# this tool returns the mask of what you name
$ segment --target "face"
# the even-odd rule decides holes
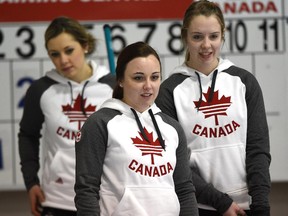
[[[216,17],[212,15],[208,17],[201,15],[194,17],[191,21],[189,27],[187,31],[187,45],[190,56],[188,63],[189,66],[203,73],[207,74],[217,67],[218,63],[218,58],[220,54],[220,51],[222,43],[222,38],[221,27]]]
[[[154,102],[158,94],[161,81],[160,64],[157,58],[153,55],[149,55],[148,57],[139,57],[134,59],[128,63],[125,71],[124,78],[121,83],[123,90],[123,101],[133,108],[139,112],[142,112],[148,109]]]
[[[69,34],[64,32],[47,42],[47,46],[48,54],[56,69],[60,74],[69,79],[73,80],[77,82],[81,82],[85,76],[85,71],[87,74],[87,67],[89,67],[86,62],[85,57],[85,48],[83,48],[79,42],[75,40],[73,36]]]

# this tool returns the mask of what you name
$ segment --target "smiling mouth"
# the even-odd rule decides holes
[[[152,93],[145,93],[141,94],[142,96],[147,97],[152,96]]]
[[[212,52],[207,51],[205,52],[201,52],[200,55],[207,56],[212,54]]]
[[[212,52],[206,52],[204,53],[200,53],[200,56],[205,59],[209,58],[212,54]]]

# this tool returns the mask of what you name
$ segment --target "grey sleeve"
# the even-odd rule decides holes
[[[76,193],[75,199],[75,203],[77,210],[77,215],[89,215],[98,216],[100,215],[99,198],[99,192],[101,180],[101,176],[103,171],[103,166],[105,155],[107,143],[107,138],[108,136],[106,127],[107,123],[102,119],[97,110],[97,112],[91,115],[86,121],[81,130],[81,137],[79,141],[75,143],[76,155],[76,180],[74,189]]]
[[[192,172],[193,182],[196,189],[196,198],[198,202],[198,203],[205,204],[212,206],[220,213],[223,214],[231,205],[233,201],[228,195],[222,192],[217,190],[212,184],[208,183],[201,177],[197,168],[191,168]]]
[[[270,216],[270,211],[269,196],[271,185],[270,175],[269,168],[271,161],[270,149],[269,136],[268,126],[267,122],[263,96],[262,91],[258,82],[252,74],[248,74],[243,80],[246,86],[246,100],[248,112],[248,129],[247,133],[246,156],[246,163],[247,179],[249,194],[252,198],[252,203],[250,207],[253,215],[260,216]]]
[[[187,76],[175,74],[168,78],[164,81],[162,82],[160,87],[158,96],[155,101],[155,102],[162,112],[168,115],[174,119],[178,121],[177,112],[174,102],[174,97],[173,93],[175,88],[182,82],[187,78]]]
[[[178,133],[179,139],[179,143],[178,147],[176,151],[176,157],[177,161],[173,176],[175,186],[175,190],[179,200],[180,204],[180,216],[198,216],[198,210],[196,198],[195,194],[195,190],[192,179],[192,174],[189,165],[189,155],[187,147],[187,143],[185,135],[183,130],[179,123],[170,117],[163,115],[166,116],[166,122],[171,125],[175,127]]]
[[[23,113],[22,118],[20,122],[20,127],[18,135],[18,153],[19,151],[21,169],[26,189],[29,190],[32,186],[36,184],[40,184],[38,173],[40,167],[39,156],[39,150],[41,134],[40,133],[44,120],[44,116],[42,110],[40,106],[40,100],[41,96],[49,84],[50,83],[42,82],[46,80],[41,78],[41,81],[37,81],[30,86],[27,91],[25,97],[25,101]]]

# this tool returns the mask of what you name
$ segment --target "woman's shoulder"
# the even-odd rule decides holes
[[[161,112],[156,113],[160,116],[161,116],[162,120],[166,123],[172,126],[178,130],[179,128],[183,128],[182,127],[178,121],[167,114],[161,111]]]
[[[232,66],[225,70],[225,72],[232,76],[236,76],[239,77],[245,86],[248,87],[254,88],[259,86],[259,83],[257,79],[253,73],[248,71],[249,70],[244,69],[244,68],[233,65],[234,66]]]
[[[86,121],[101,122],[106,124],[117,115],[122,115],[120,114],[122,113],[117,110],[111,108],[105,107],[104,107],[91,114]]]
[[[41,95],[52,85],[56,84],[57,82],[54,80],[46,76],[44,76],[40,78],[35,80],[29,80],[31,83],[27,91],[27,94],[40,95]]]
[[[243,68],[235,65],[233,65],[228,68],[223,71],[231,75],[239,76],[240,78],[243,77],[254,77],[254,75],[246,69]]]

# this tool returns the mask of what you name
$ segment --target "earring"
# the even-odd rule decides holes
[[[122,89],[123,87],[122,83],[119,83],[119,85]]]
[[[88,50],[85,50],[84,53],[87,54],[88,52]]]

